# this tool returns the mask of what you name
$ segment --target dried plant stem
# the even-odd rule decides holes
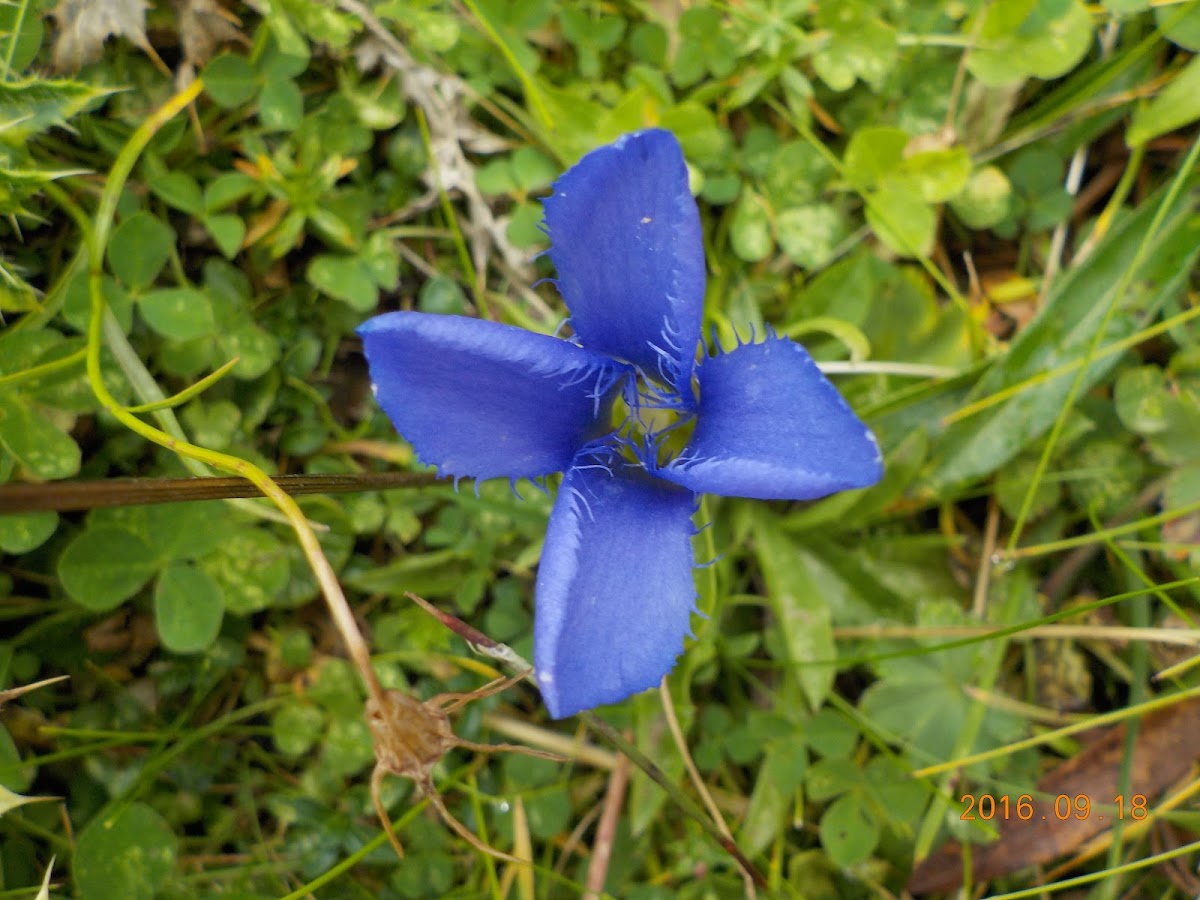
[[[66,680],[71,676],[63,675],[40,680],[32,683],[4,690],[0,690],[0,709],[6,703],[15,700],[26,693]]]
[[[614,845],[616,831],[628,786],[631,766],[626,756],[618,754],[616,764],[610,775],[586,876],[584,900],[598,900],[603,892]]]
[[[1070,223],[1069,219],[1058,224],[1054,230],[1042,280],[1042,286],[1038,299],[1038,308],[1044,306],[1058,274],[1063,264],[1063,257]],[[1065,187],[1066,192],[1073,198],[1078,196],[1089,154],[1089,145],[1085,144],[1077,148],[1070,162]],[[1110,56],[1119,32],[1119,21],[1114,17],[1108,24],[1100,40],[1102,60]]]
[[[731,845],[734,841],[721,813],[697,769],[688,748],[674,708],[665,676],[660,683],[659,691],[665,717],[677,748],[683,760],[693,785],[699,795],[714,823],[722,835]],[[757,896],[753,878],[742,868],[741,873],[744,883],[745,896],[750,900]]]
[[[371,696],[382,700],[383,693],[370,663],[369,651],[338,582],[313,530],[295,501],[262,470],[248,461],[191,444],[144,422],[117,401],[103,382],[100,359],[107,308],[101,286],[105,250],[115,214],[118,197],[138,157],[157,130],[194,100],[203,88],[202,80],[198,78],[148,117],[134,132],[115,160],[100,198],[93,225],[87,237],[90,265],[89,284],[91,305],[87,336],[86,372],[93,392],[103,407],[126,427],[150,441],[178,454],[246,479],[275,504],[291,526],[321,589],[336,627]]]
[[[616,766],[619,756],[607,750],[555,731],[551,731],[522,721],[493,712],[485,712],[482,722],[490,730],[524,744],[535,746],[596,769],[610,771]]]
[[[1137,641],[1185,646],[1200,646],[1200,633],[1182,628],[1148,628],[1124,626],[1046,624],[1011,632],[1005,631],[1002,636],[1007,640],[1061,640],[1068,639],[1113,642],[1126,642]],[[834,629],[836,639],[876,639],[913,638],[917,639],[1001,636],[996,634],[997,629],[991,626],[950,626],[933,628],[918,626],[851,626]]]
[[[679,809],[691,818],[734,859],[746,877],[756,885],[766,887],[768,882],[738,847],[727,831],[717,828],[690,797],[632,742],[628,740],[616,729],[593,712],[587,711],[579,714],[590,730],[606,740],[664,790]],[[412,592],[406,595],[427,610],[446,626],[467,641],[475,651],[497,660],[509,668],[523,672],[523,677],[531,679],[533,671],[528,662],[506,645],[493,640],[449,614],[439,610]]]
[[[973,598],[973,614],[982,619],[986,611],[986,606],[1000,519],[1000,508],[993,498],[989,503],[985,527],[984,541],[980,556]]]
[[[873,374],[894,375],[906,377],[948,379],[962,374],[962,370],[950,367],[925,364],[890,361],[872,361],[859,362],[851,361],[840,361],[818,362],[817,367],[824,374]]]
[[[13,483],[0,485],[0,514],[7,514],[51,510],[62,512],[122,506],[238,498],[261,498],[261,491],[241,477],[199,477],[195,478],[118,478],[89,481],[69,481],[30,483]],[[423,487],[438,483],[438,478],[430,473],[394,472],[363,472],[273,476],[271,480],[289,495],[327,494]]]

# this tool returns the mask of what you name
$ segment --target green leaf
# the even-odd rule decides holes
[[[730,74],[737,65],[738,47],[728,34],[720,10],[702,5],[688,7],[678,19],[678,33],[683,39],[675,55],[672,78],[678,86],[688,86],[699,80],[708,72],[721,79]]]
[[[248,319],[234,325],[230,331],[218,330],[218,339],[223,360],[239,356],[239,361],[231,371],[235,377],[247,380],[255,379],[266,373],[278,359],[280,354],[279,339]]]
[[[24,280],[0,264],[0,314],[28,312],[35,310],[39,307],[38,292]],[[4,173],[0,173],[1,180]]]
[[[26,200],[38,193],[48,183],[71,175],[84,174],[89,170],[50,170],[31,168],[13,168],[0,163],[0,215],[7,216],[20,214],[29,216],[32,212],[24,205]],[[11,272],[0,269],[0,284],[7,292],[19,295],[25,293],[24,283]],[[0,162],[4,155],[0,152]]]
[[[90,293],[89,280],[85,271],[79,271],[66,285],[66,296],[63,306],[63,317],[66,322],[79,331],[86,332],[90,316]],[[117,280],[106,274],[101,278],[101,291],[107,307],[111,310],[123,333],[128,333],[132,327],[134,312],[133,299]]]
[[[868,859],[878,844],[881,834],[881,825],[879,812],[871,807],[860,791],[851,791],[837,798],[821,817],[819,831],[822,845],[834,864],[843,868],[856,865]]]
[[[226,259],[233,259],[240,250],[246,233],[246,227],[243,221],[239,216],[231,214],[213,214],[204,216],[202,220],[206,228],[212,236],[219,250]]]
[[[0,43],[6,53],[11,54],[8,59],[8,72],[18,73],[27,68],[36,56],[44,36],[44,28],[41,15],[31,14],[27,8],[18,3],[7,3],[0,7],[0,35],[3,39]],[[14,28],[20,21],[20,30],[14,34]]]
[[[411,33],[417,38],[424,47],[436,55],[447,53],[457,45],[461,35],[462,25],[452,12],[443,12],[438,10],[414,8],[409,2],[402,3],[405,13],[399,20],[412,29]]]
[[[160,566],[176,561],[193,560],[212,552],[224,542],[230,523],[230,517],[224,506],[205,503],[179,502],[129,507],[119,507],[94,510],[88,517],[88,527],[111,526],[121,528],[138,536],[151,548]]]
[[[833,686],[837,650],[833,635],[831,613],[827,602],[808,572],[802,551],[778,531],[777,525],[764,513],[759,513],[754,532],[756,553],[763,570],[769,600],[786,649],[789,676],[795,679],[812,709],[819,708]]]
[[[833,172],[832,166],[816,148],[804,141],[791,141],[784,144],[776,151],[771,151],[766,161],[764,192],[778,208],[785,208],[812,203],[820,198],[823,188],[829,181]]]
[[[1116,381],[1114,392],[1115,410],[1124,426],[1135,433],[1146,436],[1159,434],[1168,430],[1171,424],[1168,418],[1164,402],[1168,395],[1165,372],[1158,366],[1146,365],[1122,371]]]
[[[904,158],[898,169],[910,178],[917,186],[923,199],[934,204],[944,202],[960,193],[966,185],[972,169],[971,159],[964,147],[958,147],[920,152]]]
[[[203,197],[198,183],[193,176],[185,172],[169,172],[148,179],[149,186],[155,195],[171,206],[195,216],[202,216],[204,209]]]
[[[274,131],[292,131],[298,128],[303,120],[303,97],[298,86],[290,79],[279,79],[267,82],[259,96],[258,117],[264,128]]]
[[[655,68],[661,68],[665,63],[668,44],[668,36],[666,30],[655,21],[644,21],[634,24],[630,32],[628,42],[629,51],[636,60]]]
[[[808,760],[807,748],[798,741],[771,741],[755,778],[755,785],[742,824],[738,842],[741,849],[752,856],[761,852],[783,831],[788,819],[788,812],[799,800],[797,794],[803,782]]]
[[[994,166],[986,166],[972,173],[960,194],[950,200],[951,209],[968,228],[977,229],[989,228],[1003,220],[1009,213],[1012,200],[1012,187],[1008,179],[1001,170]]]
[[[164,819],[150,807],[140,802],[117,804],[115,811],[104,812],[91,821],[79,835],[74,857],[72,872],[78,893],[92,900],[152,900],[164,885],[171,883],[175,873],[178,848],[176,837]]]
[[[866,767],[865,780],[868,792],[878,808],[886,811],[888,822],[906,827],[917,821],[929,797],[930,791],[927,781],[914,779],[901,760],[891,756],[875,756]]]
[[[542,189],[549,186],[559,174],[559,166],[553,161],[532,147],[521,147],[512,154],[509,161],[514,183],[518,190],[526,192]]]
[[[69,596],[85,608],[98,612],[108,612],[136,593],[153,575],[159,564],[153,549],[137,535],[125,529],[113,526],[102,526],[86,529],[74,537],[64,550],[58,561],[57,574]]]
[[[359,121],[372,130],[385,131],[395,128],[404,118],[406,110],[403,93],[394,79],[384,79],[376,84],[357,85],[339,72],[339,84],[342,95],[347,98],[353,107]]]
[[[399,271],[400,258],[393,239],[384,231],[376,231],[368,237],[359,255],[359,259],[376,285],[384,291],[392,291],[398,287],[400,278]]]
[[[260,528],[249,527],[230,531],[227,540],[213,553],[200,561],[200,567],[216,581],[223,595],[226,610],[236,615],[242,615],[268,608],[284,588],[290,575],[286,548],[269,532]]]
[[[215,581],[205,572],[186,564],[173,564],[163,570],[157,581],[154,596],[155,619],[158,634],[165,648],[177,653],[198,653],[210,647],[219,634],[224,613],[222,593]]]
[[[16,396],[0,396],[0,445],[14,457],[18,463],[39,479],[52,480],[67,478],[78,473],[81,459],[80,449],[71,437]]]
[[[852,87],[856,79],[861,79],[878,92],[882,90],[898,59],[898,41],[895,30],[880,20],[871,4],[842,1],[838,3],[818,5],[816,19],[818,26],[829,30],[830,38],[813,54],[812,65],[818,76],[834,91],[846,91]]]
[[[137,303],[141,314],[148,325],[163,336],[180,341],[190,340],[211,334],[215,326],[211,302],[204,293],[194,288],[183,287],[152,290],[140,296]]]
[[[776,222],[777,237],[780,247],[789,258],[798,265],[811,270],[821,268],[831,260],[837,247],[849,234],[844,219],[836,208],[827,204],[811,204],[786,210],[779,215]]]
[[[297,700],[293,700],[281,705],[271,718],[271,728],[272,738],[279,751],[287,756],[296,757],[308,752],[316,743],[324,730],[327,716],[321,708],[312,703]]]
[[[366,721],[359,715],[349,719],[335,718],[330,724],[322,745],[321,765],[329,767],[335,776],[348,777],[363,771],[375,758],[372,748],[371,735]]]
[[[1067,488],[1075,508],[1092,510],[1096,516],[1105,519],[1118,513],[1145,483],[1147,466],[1143,452],[1130,446],[1123,434],[1110,437],[1093,436],[1078,447],[1072,447],[1068,466],[1070,470],[1087,473],[1089,477],[1073,479],[1067,482]],[[1193,396],[1189,405],[1191,409],[1190,422],[1186,422],[1185,440],[1179,442],[1185,455],[1180,459],[1167,459],[1171,462],[1185,462],[1197,459],[1200,454],[1200,409]]]
[[[809,746],[826,758],[843,757],[850,757],[858,743],[860,733],[845,716],[825,706],[804,724],[805,739]]]
[[[417,305],[420,312],[461,315],[467,312],[467,299],[465,293],[455,280],[445,275],[438,274],[427,280],[422,284],[418,292]]]
[[[467,552],[459,549],[446,549],[427,553],[405,555],[389,563],[346,574],[343,580],[350,586],[367,593],[384,593],[410,591],[421,595],[451,593],[461,582],[464,565],[468,557]]]
[[[1024,455],[999,469],[994,484],[994,493],[1001,510],[1015,521],[1021,510],[1038,466],[1036,458]],[[1035,521],[1057,509],[1062,493],[1061,485],[1055,480],[1043,478],[1039,483],[1027,514],[1031,521]]]
[[[211,213],[223,209],[255,191],[259,186],[259,182],[244,173],[232,171],[220,174],[205,186],[204,193],[204,204],[206,211]]]
[[[1030,76],[1046,79],[1056,78],[1072,69],[1087,54],[1093,35],[1092,18],[1080,0],[998,0],[983,7],[983,25],[973,16],[964,21],[962,34],[972,37],[974,48],[967,56],[967,67],[983,84],[1001,86],[1018,82]]]
[[[519,203],[512,210],[506,233],[509,240],[516,246],[523,248],[530,248],[545,244],[547,239],[545,233],[541,227],[544,215],[540,204],[528,203]]]
[[[310,51],[307,43],[290,16],[288,8],[279,0],[263,0],[261,11],[265,21],[268,24],[273,41],[269,46],[272,53],[303,61],[308,60]]]
[[[507,159],[492,159],[476,169],[475,174],[476,185],[482,193],[490,195],[506,195],[515,192],[516,186],[514,175]]]
[[[0,722],[0,785],[18,792],[27,790],[32,783],[37,773],[36,766],[23,763],[21,753],[7,728]],[[12,656],[11,643],[4,650],[4,670],[9,672]]]
[[[54,533],[58,524],[58,514],[50,511],[0,515],[0,551],[12,554],[23,554],[39,547]]]
[[[213,58],[203,70],[202,78],[206,92],[219,107],[233,108],[247,103],[257,95],[260,85],[258,76],[248,61],[242,56],[230,53],[223,53]]]
[[[902,257],[926,256],[931,251],[936,229],[936,216],[934,210],[925,202],[916,186],[906,179],[898,177],[887,178],[879,190],[871,194],[871,201],[867,208],[866,219],[878,238],[894,252]]]
[[[155,279],[170,257],[176,241],[175,233],[169,226],[145,211],[139,211],[125,218],[112,233],[107,252],[109,263],[114,274],[130,290],[137,291],[148,287]]]
[[[734,209],[730,227],[730,241],[733,251],[739,258],[748,262],[755,262],[766,258],[774,248],[769,219],[765,203],[753,190],[745,188]]]
[[[1200,51],[1200,2],[1193,2],[1176,5],[1157,5],[1154,9],[1155,23],[1165,34],[1168,39],[1179,46],[1194,52]]]
[[[915,642],[885,642],[871,648],[880,653],[903,649],[916,651],[911,655],[896,656],[874,663],[880,678],[865,691],[859,702],[860,713],[870,719],[873,726],[909,747],[909,759],[946,758],[954,751],[969,720],[976,714],[974,701],[963,687],[975,683],[992,647],[980,643],[932,653],[919,652],[921,647],[939,642],[933,638]],[[986,750],[1017,738],[1025,727],[1022,719],[1009,710],[988,708],[972,745],[965,752]],[[926,600],[918,607],[917,624],[929,630],[981,623],[964,614],[952,600]],[[1011,577],[1004,584],[1005,591],[1029,590],[1028,580]]]
[[[859,128],[852,136],[846,150],[844,160],[844,173],[847,179],[860,188],[868,188],[876,185],[900,166],[909,138],[908,134],[900,128],[878,126]]]
[[[817,802],[824,802],[854,789],[862,784],[862,773],[858,762],[847,755],[833,758],[821,759],[811,765],[808,769],[805,782],[810,800]]]
[[[24,80],[0,82],[0,137],[8,141],[20,142],[29,136],[64,123],[96,100],[113,93],[115,89],[99,87],[71,80],[54,80],[32,77]]]
[[[1126,142],[1131,147],[1142,145],[1156,137],[1186,126],[1200,118],[1200,57],[1195,57],[1185,66],[1168,85],[1148,102],[1136,109],[1126,135]]]
[[[311,285],[326,294],[345,303],[357,312],[369,312],[377,304],[378,290],[369,270],[357,258],[324,254],[311,260],[306,272],[307,279]]]
[[[207,401],[198,399],[191,402],[183,409],[180,417],[195,443],[205,447],[216,449],[227,449],[232,443],[241,420],[241,412],[238,406],[229,400]]]
[[[1114,397],[1118,415],[1127,428],[1145,438],[1153,456],[1158,460],[1169,465],[1187,464],[1200,459],[1200,383],[1193,376],[1169,380],[1163,371],[1152,365],[1124,371],[1116,382]]]

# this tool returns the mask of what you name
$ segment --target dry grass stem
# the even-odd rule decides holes
[[[603,892],[614,845],[616,831],[628,786],[630,774],[630,764],[628,758],[618,753],[616,765],[611,772],[586,876],[584,900],[597,900]]]

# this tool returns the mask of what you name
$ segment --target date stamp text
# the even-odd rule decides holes
[[[1119,795],[1093,803],[1092,798],[1084,794],[1060,794],[1053,798],[1036,798],[1028,793],[1016,796],[985,794],[963,794],[958,801],[965,806],[960,815],[960,820],[1009,821],[1051,821],[1086,820],[1105,821],[1128,820],[1140,821],[1149,815],[1147,797],[1141,794]]]

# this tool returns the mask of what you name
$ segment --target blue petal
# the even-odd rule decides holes
[[[763,499],[814,499],[842,490],[871,486],[882,477],[882,459],[875,438],[821,372],[803,347],[787,339],[773,338],[703,360],[698,369],[700,398],[695,430],[682,455],[657,473],[694,491]]]
[[[627,369],[609,359],[559,339],[492,322],[456,316],[397,311],[373,318],[359,327],[377,400],[400,433],[413,445],[421,461],[437,466],[442,474],[483,479],[494,477],[536,477],[563,470],[583,445],[609,430],[610,404]]]
[[[616,702],[658,684],[681,652],[694,602],[692,533],[695,495],[632,468],[586,467],[587,454],[567,472],[552,512],[537,579],[535,629],[535,668],[543,698],[554,719],[603,704]]]
[[[660,377],[681,392],[690,394],[690,380],[700,333],[705,281],[705,269],[699,214],[688,185],[688,174],[679,144],[670,131],[650,130],[629,134],[588,154],[554,183],[552,195],[544,199],[545,223],[552,244],[549,254],[557,271],[557,284],[570,311],[572,327],[584,346],[634,363],[652,377]]]

